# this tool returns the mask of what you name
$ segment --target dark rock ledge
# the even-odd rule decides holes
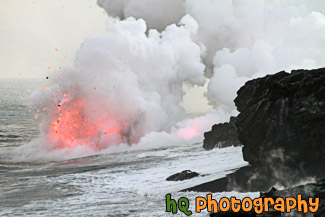
[[[189,170],[184,170],[184,171],[172,175],[167,178],[166,181],[181,181],[193,178],[197,176],[199,176],[199,174],[195,172],[193,172]]]
[[[220,146],[243,144],[243,157],[249,164],[224,178],[189,188],[183,191],[215,192],[230,191],[234,190],[243,192],[262,191],[267,191],[273,186],[280,185],[288,189],[308,177],[313,177],[317,180],[321,180],[325,175],[325,68],[312,70],[295,70],[289,73],[283,71],[278,73],[249,81],[237,92],[237,97],[234,101],[237,109],[240,113],[237,118],[232,118],[230,123],[214,125],[211,131],[205,134],[204,149],[211,149]],[[315,188],[314,195],[320,194],[322,203],[318,213],[314,214],[315,217],[323,217],[325,208],[324,203],[324,180],[321,188]],[[304,186],[296,188],[303,196],[308,196],[308,192],[303,190]],[[237,215],[224,213],[215,216],[235,216]],[[280,195],[291,190],[275,192]],[[311,188],[312,184],[305,186]]]
[[[232,146],[237,146],[241,145],[241,143],[238,139],[236,123],[236,117],[231,117],[229,123],[226,123],[216,124],[212,126],[212,130],[204,133],[204,137],[203,146],[204,149],[209,150],[216,148],[222,148]]]
[[[221,141],[227,141],[237,136],[243,147],[243,158],[251,165],[239,169],[225,178],[193,187],[186,190],[215,192],[236,190],[245,192],[252,191],[265,191],[276,185],[290,187],[304,178],[309,177],[321,178],[325,176],[325,68],[311,70],[295,70],[290,73],[282,72],[249,81],[237,92],[237,96],[234,101],[240,114],[228,124],[215,125],[210,132],[205,133],[205,147],[213,147],[209,144],[217,144]]]

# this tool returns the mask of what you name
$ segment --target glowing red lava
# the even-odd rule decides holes
[[[97,151],[102,149],[113,143],[120,143],[122,139],[120,134],[121,128],[116,122],[105,117],[98,121],[93,120],[86,114],[85,109],[86,103],[82,100],[78,99],[68,100],[68,94],[64,94],[64,103],[58,105],[58,106],[48,130],[49,138],[55,149],[60,149],[65,148],[74,149],[78,146],[87,146]]]
[[[188,127],[181,129],[179,129],[176,133],[177,136],[181,138],[183,138],[188,141],[194,138],[195,137],[200,135],[200,133],[196,126],[188,126]]]

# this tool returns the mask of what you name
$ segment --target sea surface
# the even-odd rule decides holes
[[[39,137],[39,120],[36,120],[29,102],[29,98],[34,88],[41,86],[42,80],[17,78],[18,79],[0,79],[0,216],[132,216],[136,217],[165,216],[186,216],[182,213],[173,214],[165,212],[165,195],[170,192],[174,200],[180,197],[186,197],[190,199],[190,208],[195,216],[208,216],[208,212],[195,213],[194,198],[198,196],[204,196],[208,193],[180,192],[180,190],[223,177],[227,174],[248,164],[242,160],[241,147],[232,147],[207,151],[202,148],[202,143],[173,145],[167,143],[156,147],[154,143],[148,148],[125,148],[68,160],[47,161],[30,158],[27,162],[14,157],[16,149],[23,145],[28,147],[28,143]],[[189,180],[176,182],[169,182],[165,180],[168,176],[188,169],[197,172],[202,175]],[[257,198],[257,193],[250,193],[225,192],[213,194],[213,199],[219,199],[226,196],[234,196],[241,198],[248,196]]]

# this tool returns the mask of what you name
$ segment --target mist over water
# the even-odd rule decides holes
[[[85,39],[76,55],[74,67],[50,75],[47,84],[35,91],[31,98],[36,117],[41,120],[41,134],[38,139],[20,148],[17,152],[33,158],[37,149],[42,153],[58,153],[66,158],[91,154],[118,146],[124,147],[148,144],[154,146],[158,140],[173,144],[201,141],[203,133],[216,123],[227,121],[230,116],[237,113],[233,101],[236,96],[236,92],[247,80],[283,70],[302,68],[316,68],[324,65],[325,33],[324,1],[245,1],[235,0],[217,1],[179,0],[175,1],[115,0],[98,0],[98,5],[104,8],[108,16],[106,35]],[[193,119],[186,117],[185,111],[181,104],[184,94],[183,84],[204,86],[206,77],[210,77],[206,95],[215,111]]]
[[[0,185],[0,216],[13,216],[17,215],[32,216],[77,216],[81,214],[87,216],[152,216],[153,214],[161,216],[168,216],[164,209],[164,197],[166,193],[174,192],[173,197],[187,196],[193,205],[197,193],[175,193],[181,189],[222,177],[234,170],[247,164],[241,157],[241,147],[231,147],[223,149],[217,149],[208,152],[203,149],[201,142],[193,144],[193,140],[185,142],[181,134],[187,131],[178,131],[181,135],[177,136],[164,132],[152,132],[141,138],[139,142],[131,146],[124,144],[115,145],[97,152],[91,148],[87,149],[83,146],[77,146],[72,152],[69,148],[55,149],[48,149],[38,132],[39,125],[44,122],[40,115],[37,120],[29,110],[36,109],[29,105],[28,95],[30,94],[29,90],[45,84],[41,81],[24,79],[6,80],[0,79],[1,104],[0,109],[0,172],[1,176]],[[164,180],[170,175],[185,169],[195,170],[203,176],[175,183]],[[189,119],[192,123],[180,122],[175,129],[192,124],[197,120],[201,123],[223,120],[211,120],[211,116],[207,115],[196,119]],[[242,198],[248,195],[234,192],[214,194],[214,198],[220,198],[226,195],[230,196],[235,195]],[[217,161],[219,166],[212,169],[208,166],[213,164]],[[13,155],[8,150],[16,150],[20,150]],[[258,193],[248,193],[252,197],[256,197]],[[27,145],[31,139],[39,138]]]

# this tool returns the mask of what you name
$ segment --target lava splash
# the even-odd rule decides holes
[[[202,49],[190,38],[197,30],[196,20],[187,16],[182,21],[179,27],[172,25],[161,33],[151,30],[152,34],[147,34],[147,27],[143,20],[128,19],[123,21],[113,19],[109,19],[107,35],[86,39],[81,46],[76,55],[75,63],[73,68],[56,72],[48,77],[49,84],[34,92],[32,102],[37,112],[36,116],[41,123],[41,133],[45,144],[53,149],[61,149],[65,148],[74,149],[79,146],[86,146],[96,151],[104,149],[113,144],[125,143],[130,144],[137,143],[146,133],[163,131],[169,132],[174,124],[183,119],[185,111],[180,105],[183,94],[182,83],[203,85],[205,81],[204,74],[204,66],[200,58]],[[183,45],[179,46],[181,40]]]
[[[48,136],[55,146],[56,149],[61,148],[68,148],[73,149],[80,145],[86,145],[90,147],[95,150],[99,150],[105,148],[112,143],[122,143],[121,126],[115,121],[106,116],[105,119],[96,122],[84,111],[84,107],[86,104],[86,102],[80,99],[75,99],[72,101],[67,101],[57,106],[57,111],[54,115],[54,120],[50,124],[50,128],[48,131]]]

